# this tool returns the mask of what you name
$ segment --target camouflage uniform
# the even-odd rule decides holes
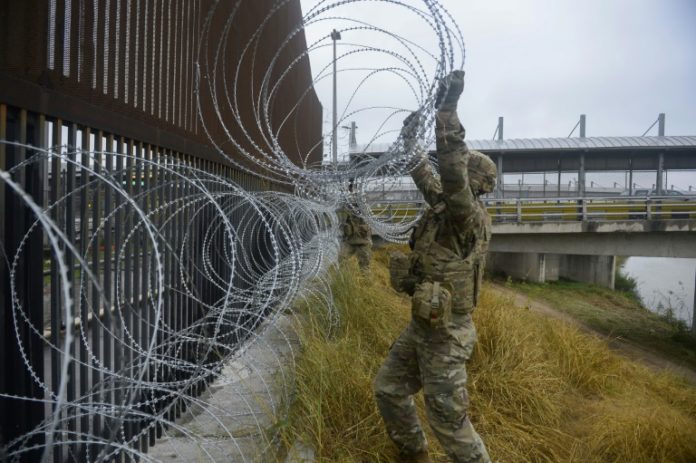
[[[371,231],[369,225],[360,217],[348,210],[344,210],[345,217],[342,224],[342,240],[340,252],[340,259],[346,259],[353,255],[356,255],[360,268],[365,271],[369,269],[372,248]]]
[[[457,116],[455,103],[441,106],[436,122],[437,152],[440,174],[439,179],[434,175],[427,159],[423,159],[411,175],[430,206],[413,234],[410,273],[416,284],[412,301],[413,316],[411,322],[393,345],[375,380],[376,400],[390,436],[404,456],[427,453],[427,443],[416,413],[412,394],[423,388],[428,419],[435,434],[453,462],[490,462],[486,448],[467,417],[468,399],[466,388],[467,375],[464,363],[470,358],[476,341],[476,333],[471,317],[479,294],[491,231],[490,218],[476,196],[486,190],[491,191],[495,176],[495,164],[482,154],[468,151],[463,139],[464,133]],[[440,282],[444,288],[435,290],[429,282]],[[432,316],[419,314],[424,304]]]

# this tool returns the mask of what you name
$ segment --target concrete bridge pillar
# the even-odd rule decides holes
[[[568,255],[559,255],[559,276],[571,280],[594,284],[612,289],[614,289],[615,283],[615,272],[616,260],[615,256]]]
[[[561,278],[594,284],[614,289],[614,275],[616,259],[612,256],[568,255],[536,253],[491,252],[489,255],[488,266],[491,271],[503,273],[513,278],[538,283],[557,281]]]
[[[527,281],[540,283],[558,280],[558,256],[540,253],[520,253],[498,252],[489,252],[488,267],[494,272],[500,272],[513,278]]]

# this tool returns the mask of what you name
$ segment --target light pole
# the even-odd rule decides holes
[[[336,52],[336,41],[341,39],[341,34],[334,29],[331,34],[331,37],[333,41],[333,113],[332,130],[333,128],[332,137],[332,156],[334,167],[337,167],[338,162],[337,153],[337,75]]]

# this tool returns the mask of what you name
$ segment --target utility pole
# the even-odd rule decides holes
[[[665,120],[666,118],[665,113],[659,113],[658,118],[658,136],[662,137],[665,136]]]
[[[504,117],[500,116],[498,119],[498,123],[496,131],[498,141],[502,141],[504,138],[504,131],[503,133],[504,127]]]
[[[338,138],[337,135],[337,70],[336,55],[336,42],[341,39],[341,35],[338,31],[334,29],[331,34],[331,37],[333,41],[333,106],[332,137],[332,156],[334,167],[338,166],[337,145]]]
[[[568,136],[568,138],[572,137],[573,134],[578,127],[580,128],[580,132],[579,134],[580,138],[585,138],[586,136],[586,116],[585,114],[581,114],[579,120],[573,128]]]

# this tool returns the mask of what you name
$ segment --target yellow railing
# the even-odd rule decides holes
[[[551,222],[574,221],[606,221],[696,219],[696,196],[685,196],[653,197],[639,197],[563,198],[556,199],[548,198],[488,199],[484,202],[494,222]],[[378,218],[397,222],[415,217],[422,206],[422,201],[390,202],[375,203],[371,209]]]

